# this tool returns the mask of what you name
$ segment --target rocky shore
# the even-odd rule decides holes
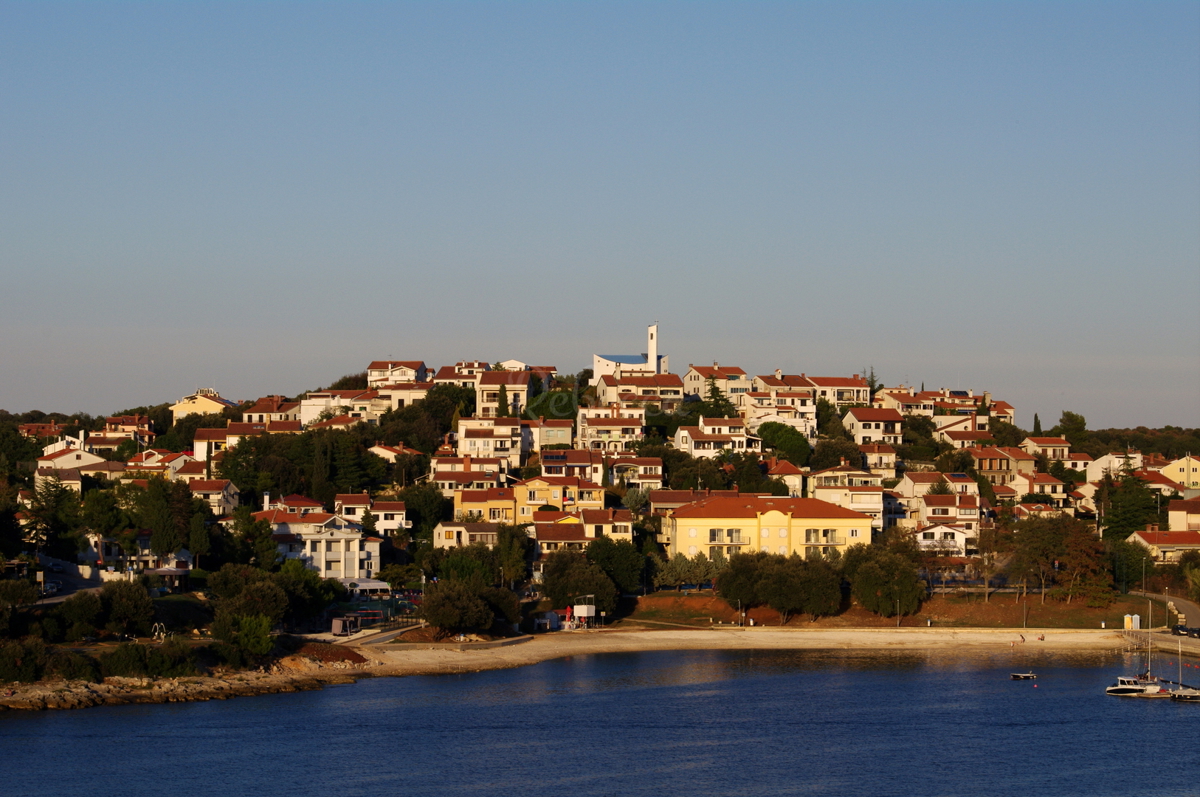
[[[47,681],[29,684],[16,684],[0,690],[0,711],[17,710],[71,709],[107,705],[121,705],[223,700],[236,697],[315,690],[327,685],[354,683],[359,677],[370,677],[369,666],[340,662],[324,664],[289,656],[267,671],[246,671],[210,676],[193,676],[177,678],[144,678],[110,677],[99,683],[80,681]]]

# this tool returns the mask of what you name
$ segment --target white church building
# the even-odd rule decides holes
[[[647,352],[640,355],[593,355],[593,382],[597,382],[602,377],[607,375],[618,376],[650,376],[669,372],[668,356],[658,354],[658,325],[656,323],[648,327],[647,338]]]

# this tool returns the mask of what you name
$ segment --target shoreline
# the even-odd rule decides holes
[[[52,681],[12,686],[13,695],[0,694],[0,712],[82,708],[105,705],[189,702],[320,689],[330,685],[355,683],[359,678],[459,674],[520,667],[578,655],[683,650],[822,650],[939,651],[1027,649],[1054,653],[1120,650],[1128,644],[1119,630],[1084,629],[872,628],[844,629],[804,629],[762,627],[686,630],[605,630],[565,632],[536,636],[525,642],[508,646],[456,650],[409,643],[347,646],[369,660],[364,664],[323,664],[296,656],[284,657],[268,671],[245,671],[223,675],[152,679],[108,678],[102,683]]]

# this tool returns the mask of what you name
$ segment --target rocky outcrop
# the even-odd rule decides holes
[[[0,690],[0,710],[39,710],[84,708],[94,706],[220,700],[234,697],[293,692],[319,689],[328,684],[347,684],[372,674],[366,665],[353,666],[343,662],[326,665],[290,656],[268,671],[241,672],[209,677],[157,678],[106,678],[102,684],[79,681],[40,682],[33,684],[19,684]]]

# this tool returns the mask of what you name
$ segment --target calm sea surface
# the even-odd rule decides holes
[[[1200,795],[1200,705],[1107,697],[1103,688],[1136,663],[1119,655],[1050,656],[1034,652],[960,656],[845,652],[688,652],[588,655],[511,670],[456,676],[375,679],[322,691],[201,703],[0,714],[0,795],[333,795],[568,795],[1180,795]],[[1032,667],[1040,676],[1037,682],[1011,682],[1007,673]]]

